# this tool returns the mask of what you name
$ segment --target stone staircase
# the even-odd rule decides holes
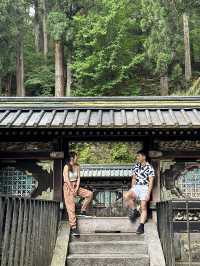
[[[150,266],[150,261],[147,244],[145,241],[145,235],[138,235],[135,233],[138,223],[131,224],[127,217],[94,217],[92,218],[79,218],[78,223],[79,229],[81,234],[79,238],[70,238],[68,250],[68,255],[66,261],[66,266],[125,266]]]

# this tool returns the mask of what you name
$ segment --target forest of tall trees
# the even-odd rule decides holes
[[[72,0],[0,0],[0,96],[90,96],[113,95],[141,95],[200,94],[200,5],[199,0]]]

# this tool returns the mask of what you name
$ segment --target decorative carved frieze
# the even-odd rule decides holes
[[[199,150],[200,152],[200,140],[175,140],[173,141],[160,141],[158,144],[160,150],[163,151],[195,151]]]
[[[30,151],[49,151],[53,150],[53,142],[1,142],[0,145],[0,151],[17,151],[15,152]]]
[[[175,163],[176,165],[176,161],[172,160],[161,160],[160,163],[160,169],[161,173],[164,173],[165,171],[170,169],[172,165],[173,166]]]

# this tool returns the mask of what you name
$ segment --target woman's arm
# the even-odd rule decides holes
[[[65,181],[72,192],[74,191],[71,185],[68,174],[68,167],[66,164],[64,167],[63,173],[64,183]]]
[[[80,167],[79,165],[77,170],[78,172],[78,177],[76,185],[76,191],[78,191],[80,184]]]

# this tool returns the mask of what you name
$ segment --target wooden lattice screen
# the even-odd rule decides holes
[[[177,180],[177,182],[178,186],[185,197],[194,198],[200,198],[200,164],[196,164],[192,165],[189,165],[181,174]]]
[[[30,196],[32,191],[37,187],[38,183],[33,177],[32,175],[16,168],[12,166],[8,166],[0,169],[0,192],[1,194],[18,196],[27,197],[25,196]]]

